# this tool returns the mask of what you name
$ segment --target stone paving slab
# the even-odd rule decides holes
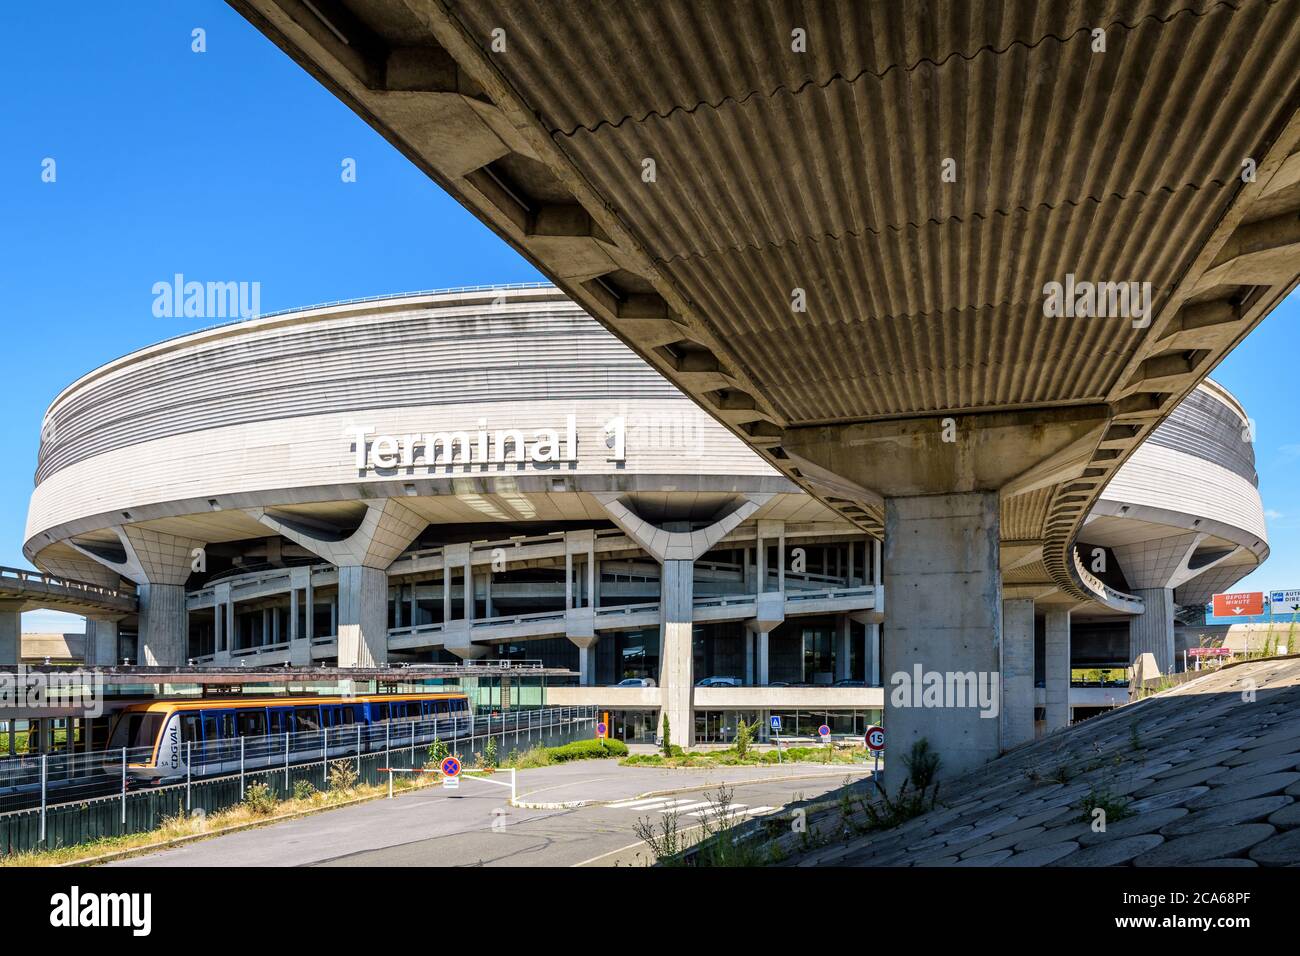
[[[944,781],[936,809],[884,834],[845,842],[842,853],[821,849],[819,858],[839,865],[1004,866],[1200,866],[1231,867],[1300,865],[1300,657],[1248,663],[1213,671],[1168,691],[1027,744],[963,777]],[[1089,810],[1097,805],[1123,808],[1123,815],[1111,821],[1105,832],[1093,832]]]

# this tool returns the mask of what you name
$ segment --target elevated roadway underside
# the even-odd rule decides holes
[[[1072,547],[1083,520],[1116,470],[1153,429],[1296,284],[1300,264],[1300,0],[1010,2],[914,6],[890,2],[655,4],[490,0],[229,0],[236,9],[642,356],[799,484],[869,532],[894,531],[885,562],[898,575],[885,627],[886,670],[934,655],[932,625],[945,624],[963,668],[1000,668],[1002,569],[1013,560],[1021,588],[1133,611],[1142,601],[1111,591],[1079,566]],[[964,724],[954,717],[953,770],[999,749],[994,720]],[[930,619],[900,589],[906,584],[949,602]],[[1106,284],[1099,303],[1078,283]]]

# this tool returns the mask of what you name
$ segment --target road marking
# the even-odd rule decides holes
[[[611,808],[636,808],[664,802],[664,798],[642,798],[626,800],[608,804],[606,805]]]

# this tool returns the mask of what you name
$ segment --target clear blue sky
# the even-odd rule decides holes
[[[205,325],[210,321],[154,318],[151,286],[180,272],[195,279],[259,281],[263,312],[341,298],[456,285],[536,280],[536,272],[246,22],[218,0],[145,0],[108,4],[76,1],[62,4],[4,4],[0,9],[0,81],[4,90],[4,145],[0,152],[0,306],[5,312],[2,439],[13,458],[0,477],[0,564],[26,567],[21,548],[43,410],[60,389],[85,372],[132,349]],[[1274,556],[1241,588],[1300,587],[1300,436],[1293,401],[1300,301],[1293,295],[1220,367],[1215,376],[1241,399],[1258,423],[1257,455]],[[80,620],[42,613],[25,618],[25,630],[80,629]],[[345,185],[339,176],[345,156],[357,160],[358,182]],[[41,183],[41,163],[48,156],[57,162],[57,183]],[[191,53],[191,30],[206,29],[207,53]]]

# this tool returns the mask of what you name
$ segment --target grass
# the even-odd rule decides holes
[[[622,741],[610,739],[590,739],[576,741],[556,747],[534,747],[522,752],[512,751],[501,765],[518,769],[531,769],[583,759],[602,759],[614,757],[627,757],[628,749]]]
[[[835,764],[855,764],[870,757],[865,747],[838,747],[815,746],[783,748],[779,756],[775,749],[763,751],[749,750],[742,755],[733,750],[684,751],[679,747],[673,747],[673,756],[665,757],[661,754],[636,754],[621,760],[620,764],[626,766],[645,766],[678,769],[691,769],[724,766],[745,766],[772,765],[781,762]]]
[[[387,779],[380,783],[370,784],[352,783],[351,789],[312,790],[308,795],[303,787],[295,787],[295,796],[284,800],[276,800],[267,792],[256,790],[257,784],[251,785],[246,792],[245,802],[218,812],[185,814],[178,804],[177,814],[165,818],[154,830],[101,839],[85,844],[0,856],[0,867],[53,866],[87,861],[106,854],[143,848],[179,839],[213,834],[230,827],[271,823],[307,812],[326,809],[356,801],[387,796]],[[395,793],[439,784],[437,775],[403,775],[395,775],[393,786]]]

